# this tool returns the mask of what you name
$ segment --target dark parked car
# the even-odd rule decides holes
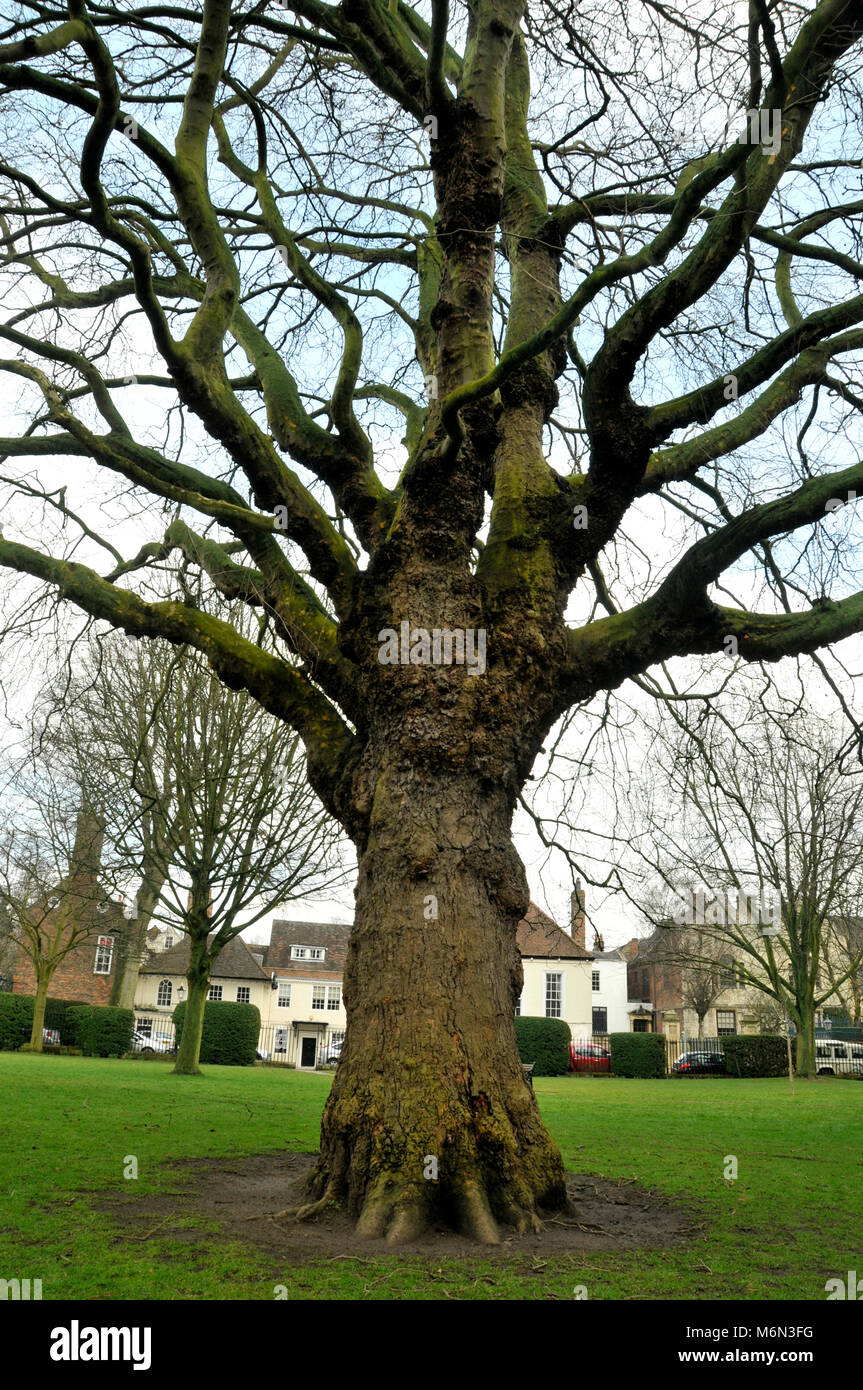
[[[579,1072],[608,1073],[610,1069],[611,1055],[609,1050],[599,1044],[572,1042],[570,1046],[570,1070]]]
[[[696,1074],[726,1074],[725,1054],[713,1052],[703,1052],[692,1050],[683,1053],[672,1065],[672,1071],[677,1074],[689,1075]]]

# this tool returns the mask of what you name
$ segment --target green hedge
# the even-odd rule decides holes
[[[29,1041],[29,1037],[32,1026],[34,1000],[32,996],[21,995],[4,992],[0,995],[0,1050],[17,1050],[23,1044]]]
[[[662,1033],[610,1033],[609,1040],[611,1055],[611,1073],[619,1077],[654,1078],[666,1077],[667,1072],[667,1060],[666,1039]]]
[[[722,1046],[726,1059],[726,1067],[729,1075],[741,1077],[775,1077],[787,1074],[788,1065],[786,1039],[776,1035],[742,1035],[738,1036],[727,1036],[722,1039]]]
[[[67,1036],[63,1041],[81,1050],[85,1056],[123,1056],[130,1051],[132,1033],[134,1026],[134,1015],[131,1010],[110,1006],[98,1006],[77,1004],[68,1006],[66,1013]]]
[[[206,1001],[204,1012],[200,1058],[201,1063],[229,1065],[254,1065],[260,1030],[260,1012],[257,1006],[245,1003],[234,1003],[227,1001]],[[173,1013],[178,1049],[180,1044],[187,1003],[185,999],[177,1005]]]
[[[28,1042],[33,1020],[34,996],[1,992],[0,997],[0,1050],[16,1050],[24,1043]],[[46,1008],[43,1027],[60,1031],[61,1043],[67,1044],[67,1010],[74,1002],[50,997],[46,1000]]]
[[[556,1018],[518,1016],[514,1019],[517,1044],[522,1063],[534,1065],[534,1076],[553,1076],[566,1074],[569,1069],[571,1032],[566,1022]]]

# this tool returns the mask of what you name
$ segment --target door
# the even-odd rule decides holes
[[[316,1061],[317,1040],[315,1036],[304,1035],[301,1039],[301,1052],[300,1067],[305,1068],[314,1068]]]

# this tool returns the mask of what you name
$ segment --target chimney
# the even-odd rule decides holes
[[[70,866],[70,877],[97,877],[101,866],[105,826],[103,818],[89,806],[85,804],[77,814],[76,831]]]
[[[585,895],[581,879],[579,878],[571,895],[571,911],[570,932],[572,940],[583,949],[586,950],[585,934],[586,930]]]

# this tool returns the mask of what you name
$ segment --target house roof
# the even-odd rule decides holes
[[[587,960],[593,960],[593,955],[574,942],[571,937],[531,901],[523,919],[519,922],[517,932],[517,945],[522,957]]]
[[[267,975],[251,954],[245,942],[236,936],[222,950],[216,959],[211,976],[211,980],[226,979],[268,979]],[[185,975],[188,969],[190,952],[190,942],[188,937],[184,937],[179,943],[166,951],[151,953],[150,957],[141,967],[141,973],[156,974],[162,976]],[[213,936],[208,937],[208,944],[212,943]]]
[[[272,925],[271,939],[264,958],[264,966],[268,973],[276,971],[281,975],[290,975],[297,978],[308,977],[320,978],[332,975],[337,978],[343,973],[352,923],[316,923],[275,919]],[[291,959],[291,945],[323,947],[326,953],[323,961],[299,961]]]

